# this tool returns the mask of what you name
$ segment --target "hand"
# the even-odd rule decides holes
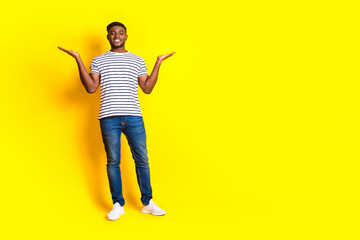
[[[80,57],[80,54],[76,52],[72,51],[74,50],[69,50],[59,47],[58,46],[59,49],[67,53],[73,57],[75,58]]]
[[[162,61],[173,55],[175,52],[173,52],[165,55],[161,55],[156,58],[160,61]]]

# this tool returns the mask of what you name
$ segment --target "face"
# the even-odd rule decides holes
[[[114,26],[110,28],[108,32],[107,38],[112,48],[118,48],[123,47],[128,36],[127,36],[124,28],[120,26]]]

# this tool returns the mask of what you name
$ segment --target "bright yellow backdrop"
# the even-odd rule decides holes
[[[354,239],[358,238],[359,210],[360,103],[359,94],[359,6],[353,1],[177,1],[57,1],[8,1],[1,8],[2,129],[1,206],[3,239],[56,238],[65,239],[175,239],[336,239]],[[104,218],[112,206],[105,165],[106,161],[98,119],[99,92],[87,95],[80,81],[75,61],[56,47],[60,46],[79,52],[88,69],[92,58],[108,50],[109,45],[106,39],[106,25],[113,21],[123,22],[129,28],[126,49],[144,58],[150,75],[157,56],[175,51],[175,55],[162,63],[158,82],[152,94],[146,95],[138,91],[148,137],[148,148],[155,202],[168,212],[163,218],[140,213],[141,206],[134,165],[126,139],[122,138],[122,169],[125,201],[125,215],[112,223]]]

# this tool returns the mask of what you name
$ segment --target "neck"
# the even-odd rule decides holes
[[[120,53],[124,53],[128,52],[127,49],[126,51],[124,46],[120,47],[112,47],[110,51]]]

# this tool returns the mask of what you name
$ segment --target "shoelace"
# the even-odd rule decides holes
[[[154,207],[152,208],[159,208],[157,204],[153,202],[152,202]]]

